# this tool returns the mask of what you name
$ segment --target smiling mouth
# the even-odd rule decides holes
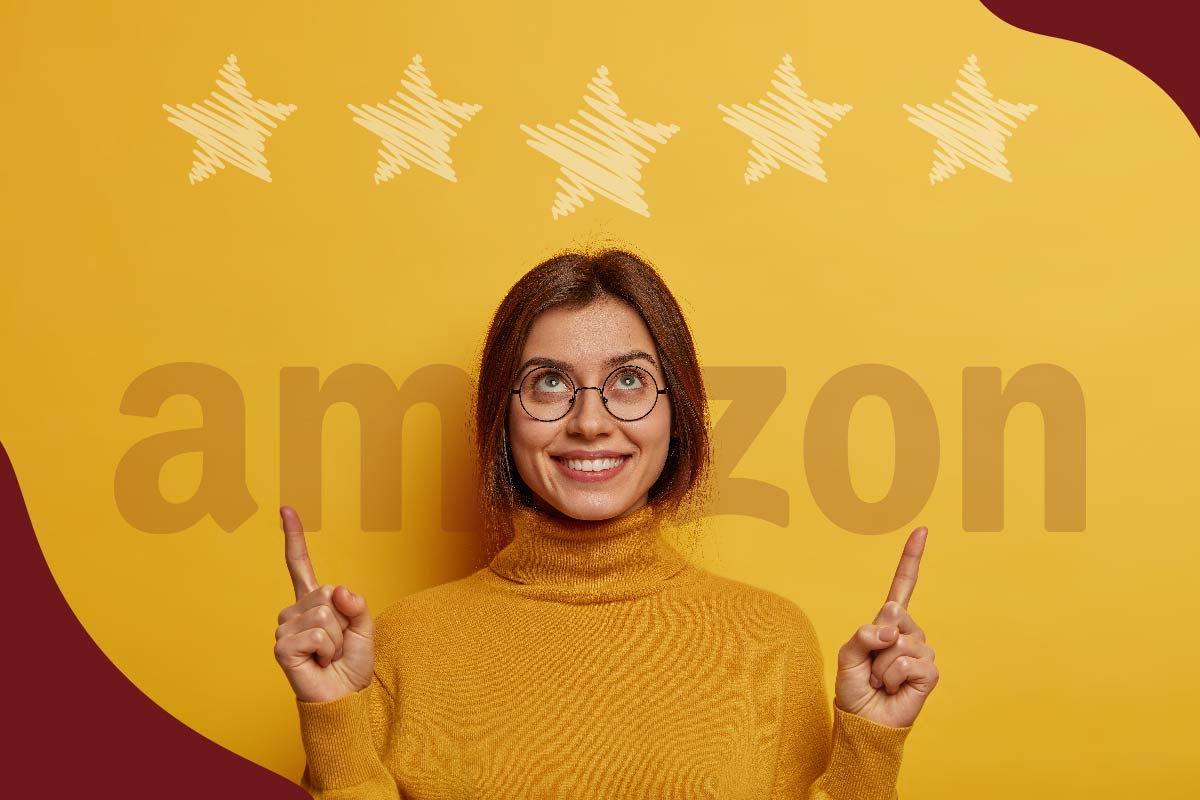
[[[554,460],[572,470],[580,472],[602,472],[616,468],[629,459],[628,455],[627,456],[613,457],[590,459],[565,459],[553,456]]]

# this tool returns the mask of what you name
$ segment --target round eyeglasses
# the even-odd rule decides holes
[[[554,367],[538,367],[526,374],[518,388],[512,389],[512,394],[517,395],[524,410],[533,419],[545,422],[553,422],[566,416],[573,406],[578,392],[588,389],[598,390],[607,411],[619,420],[629,422],[643,418],[653,410],[660,395],[667,393],[667,388],[660,389],[652,374],[641,367],[626,365],[614,369],[604,381],[603,387],[583,386],[576,388],[568,375]]]

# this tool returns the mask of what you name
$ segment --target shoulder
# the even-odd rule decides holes
[[[706,569],[696,567],[703,575],[697,583],[697,589],[707,595],[750,608],[758,608],[765,612],[777,615],[797,617],[805,614],[797,603],[779,593],[738,580],[713,573]]]
[[[794,601],[776,592],[749,584],[742,581],[718,575],[702,569],[703,575],[694,587],[714,603],[728,612],[736,614],[757,627],[789,639],[815,639],[815,629],[807,613]]]
[[[429,623],[445,623],[460,615],[477,600],[483,597],[483,568],[461,578],[418,590],[393,601],[375,616],[377,639],[383,640],[401,638],[410,630],[428,630]]]

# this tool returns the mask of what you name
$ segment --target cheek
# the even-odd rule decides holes
[[[507,425],[507,438],[514,457],[518,458],[520,453],[527,449],[527,443],[528,437],[517,414],[510,410]]]
[[[508,440],[513,453],[514,460],[519,465],[531,463],[533,458],[547,445],[546,431],[542,430],[543,425],[530,419],[519,407],[515,412],[510,409],[508,420]]]
[[[669,414],[664,414],[663,416],[654,420],[639,431],[637,442],[640,448],[648,454],[652,454],[656,460],[665,460],[670,445],[671,423]]]

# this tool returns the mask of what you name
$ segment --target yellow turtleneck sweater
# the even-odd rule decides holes
[[[297,701],[307,764],[301,783],[315,798],[377,800],[553,799],[893,800],[904,740],[912,729],[881,725],[833,707],[832,718],[824,683],[824,665],[813,626],[799,606],[780,596],[697,568],[665,540],[653,505],[620,519],[593,524],[559,520],[525,508],[516,512],[514,539],[484,568],[465,578],[410,594],[376,616],[376,673],[367,689],[323,704]]]

